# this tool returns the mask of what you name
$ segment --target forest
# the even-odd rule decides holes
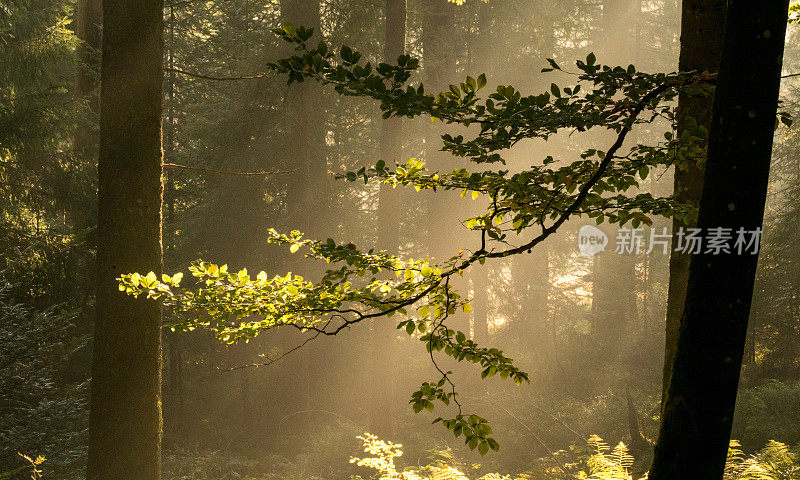
[[[737,0],[0,0],[0,480],[800,480],[800,250],[792,246],[800,234],[800,136],[793,122],[800,105],[800,2]]]

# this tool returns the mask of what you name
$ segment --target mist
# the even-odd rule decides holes
[[[729,72],[723,22],[739,11],[731,3],[666,0],[531,1],[359,0],[231,0],[144,2],[141,10],[120,0],[29,0],[0,5],[0,183],[3,206],[0,251],[0,468],[0,478],[281,479],[416,478],[640,479],[669,454],[668,420],[670,377],[703,396],[703,383],[677,376],[689,358],[691,329],[693,288],[702,283],[699,255],[747,256],[754,269],[720,277],[753,292],[730,302],[745,305],[743,323],[727,312],[709,327],[742,358],[714,402],[736,402],[726,432],[685,429],[685,439],[715,446],[716,470],[698,470],[696,479],[726,467],[725,479],[750,478],[755,464],[770,478],[794,478],[799,468],[800,310],[796,215],[800,173],[797,128],[790,125],[800,97],[797,27],[790,13],[777,100],[774,131],[757,238],[727,232],[725,249],[694,248],[683,234],[713,217],[729,223],[698,193],[719,191],[734,181],[702,173],[720,157],[714,139],[724,122],[712,123]],[[715,25],[710,14],[695,45],[686,36],[687,8],[722,9]],[[722,67],[683,69],[702,52],[722,56]],[[376,85],[366,79],[384,63],[400,66]],[[772,92],[753,75],[753,96]],[[757,203],[746,188],[735,202]],[[725,338],[741,330],[742,346]],[[665,83],[656,100],[641,100]],[[502,92],[511,85],[522,101]],[[699,407],[689,417],[712,415]],[[710,365],[696,367],[716,379]]]

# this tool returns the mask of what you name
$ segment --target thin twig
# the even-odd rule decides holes
[[[238,172],[222,170],[206,167],[192,166],[170,163],[164,163],[163,168],[174,168],[199,171],[204,172],[224,175],[247,176],[266,176],[295,173],[298,170],[276,171],[265,171],[243,172]]]
[[[249,76],[244,76],[226,77],[209,75],[186,71],[181,69],[168,67],[168,68],[163,69],[168,72],[172,72],[198,79],[216,81],[229,81],[252,80],[265,78],[270,74],[266,73],[261,73]]]
[[[217,370],[221,372],[229,372],[247,368],[268,366],[280,360],[303,347],[308,343],[318,337],[322,333],[320,332],[315,333],[315,334],[296,346],[284,352],[277,357],[270,359],[266,362],[246,364],[226,369],[221,369],[217,366]]]

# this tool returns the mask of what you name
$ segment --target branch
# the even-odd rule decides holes
[[[246,364],[221,370],[218,366],[217,370],[221,372],[230,372],[247,368],[267,366],[277,362],[287,356],[305,346],[306,344],[315,339],[322,333],[317,331],[315,334],[294,347],[284,352],[279,356],[269,360],[266,362]]]
[[[167,67],[163,69],[168,72],[172,72],[198,79],[216,81],[230,81],[251,80],[265,78],[269,75],[266,73],[262,73],[250,76],[225,77],[202,74],[191,72],[176,68]]]
[[[206,167],[192,166],[170,163],[164,163],[163,168],[172,168],[192,170],[223,175],[246,176],[268,176],[293,173],[298,170],[276,171],[266,171],[244,172],[238,172],[222,170]]]

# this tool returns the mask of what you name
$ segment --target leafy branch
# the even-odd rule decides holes
[[[668,131],[660,144],[623,147],[634,126],[662,119],[675,123],[671,102],[680,91],[706,95],[715,79],[706,73],[646,74],[635,69],[598,65],[593,53],[577,63],[576,85],[561,87],[554,83],[546,93],[524,96],[513,87],[501,85],[484,99],[478,94],[488,83],[484,74],[436,94],[426,94],[423,85],[408,85],[411,75],[419,66],[419,60],[402,54],[395,65],[362,62],[362,54],[344,46],[335,55],[323,41],[313,48],[307,45],[313,30],[288,24],[274,32],[295,46],[297,54],[269,65],[273,70],[288,75],[289,83],[311,79],[334,87],[339,94],[377,99],[384,118],[428,115],[446,123],[479,128],[473,137],[442,135],[443,150],[477,164],[506,164],[500,153],[531,137],[545,139],[562,131],[583,132],[596,127],[612,131],[615,139],[606,149],[587,149],[573,163],[559,162],[550,157],[512,176],[508,170],[470,172],[465,167],[448,172],[429,171],[423,162],[414,159],[388,167],[385,161],[338,176],[346,181],[378,182],[420,190],[451,191],[489,200],[485,212],[464,220],[464,227],[477,233],[480,244],[473,252],[461,251],[449,259],[403,259],[386,251],[360,250],[354,244],[311,240],[295,230],[285,235],[270,229],[268,241],[332,265],[317,283],[291,273],[269,277],[262,271],[252,279],[246,270],[228,272],[227,267],[196,260],[189,268],[196,284],[191,288],[179,288],[183,275],[127,274],[120,278],[120,291],[156,299],[184,315],[185,320],[173,327],[183,329],[208,328],[224,342],[246,341],[264,330],[287,326],[319,335],[335,335],[363,320],[401,315],[398,327],[423,343],[441,377],[437,381],[423,383],[409,401],[416,412],[454,403],[458,411],[456,417],[435,419],[482,454],[499,448],[484,417],[463,414],[450,373],[439,367],[434,353],[480,365],[482,378],[498,375],[519,384],[530,380],[501,350],[479,346],[465,334],[447,327],[446,320],[459,309],[468,314],[472,307],[450,285],[450,279],[477,263],[527,252],[557,231],[569,218],[585,216],[599,222],[650,224],[654,215],[690,218],[695,212],[670,197],[655,197],[645,193],[629,194],[653,171],[679,164],[691,152]],[[549,70],[565,71],[551,58]]]

